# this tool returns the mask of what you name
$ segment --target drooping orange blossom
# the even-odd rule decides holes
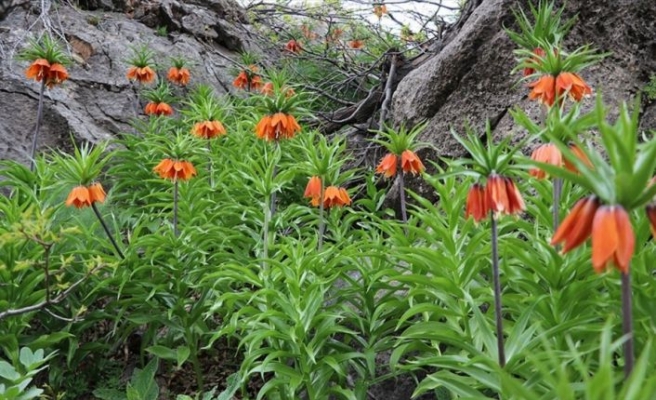
[[[174,160],[169,158],[165,158],[155,167],[153,169],[161,178],[173,180],[180,180],[185,181],[190,179],[197,174],[196,170],[190,162],[183,160]]]
[[[634,252],[635,244],[635,237],[629,215],[624,208],[618,205],[604,206],[599,207],[595,215],[592,227],[592,262],[594,270],[598,273],[602,272],[612,263],[622,272],[627,274],[629,271],[630,262]]]
[[[26,69],[25,74],[28,79],[33,79],[38,82],[45,81],[45,84],[50,88],[58,84],[60,84],[69,78],[68,72],[62,64],[56,63],[51,63],[46,60],[41,58],[36,60]]]
[[[133,66],[128,69],[127,78],[132,81],[137,81],[143,84],[151,83],[155,80],[156,74],[154,70],[149,66],[145,66],[141,67],[137,66]]]
[[[570,98],[578,102],[586,95],[590,95],[593,91],[578,74],[570,72],[562,72],[555,77],[551,75],[544,75],[534,82],[529,83],[528,87],[532,89],[529,95],[529,99],[537,99],[548,106],[552,106],[555,102],[556,98],[562,99],[564,94],[568,94]]]
[[[498,213],[512,215],[522,212],[525,208],[525,203],[519,191],[511,178],[493,174],[488,177],[485,189],[486,199],[489,210]]]
[[[296,54],[300,53],[303,49],[301,45],[298,41],[292,39],[287,42],[285,46],[285,50]]]
[[[178,68],[173,66],[168,70],[167,78],[170,82],[181,86],[185,86],[189,83],[190,79],[190,72],[188,68],[184,67]]]
[[[48,73],[50,69],[50,63],[45,59],[40,58],[33,61],[31,65],[26,69],[25,74],[28,79],[33,79],[38,82],[41,82],[42,80],[47,78]]]
[[[225,127],[220,121],[216,120],[206,120],[208,121],[199,122],[194,125],[191,132],[195,136],[200,138],[209,139],[227,134]]]
[[[334,186],[330,186],[325,189],[324,198],[324,208],[336,207],[340,207],[351,204],[351,200],[347,192],[344,188]]]
[[[262,94],[268,96],[272,95],[274,91],[274,87],[272,82],[267,82],[262,86],[261,91]]]
[[[233,86],[240,89],[258,90],[263,84],[260,76],[256,74],[259,68],[255,65],[249,65],[248,70],[242,70],[238,75],[233,82]]]
[[[356,39],[348,42],[348,45],[353,49],[359,49],[363,48],[365,43],[364,42],[363,40]]]
[[[312,176],[309,180],[307,185],[303,196],[310,199],[311,206],[319,206],[321,197],[321,191],[322,185],[321,178],[317,176]]]
[[[487,217],[490,213],[490,209],[484,185],[477,183],[475,183],[468,193],[466,203],[465,218],[473,217],[475,222],[479,222]]]
[[[289,139],[294,137],[296,133],[300,132],[301,128],[293,115],[282,112],[263,116],[255,127],[256,136],[261,139],[268,141],[276,141],[282,139]]]
[[[423,172],[425,168],[423,164],[417,155],[413,151],[406,149],[401,155],[401,167],[403,171],[407,173],[411,173],[414,175],[419,174]]]
[[[578,201],[555,233],[551,242],[553,246],[564,242],[563,253],[568,252],[584,243],[588,237],[592,237],[592,262],[594,270],[598,273],[602,272],[612,264],[623,273],[628,274],[635,246],[635,237],[629,215],[621,205],[601,205],[600,201],[594,196],[589,196]]]
[[[97,202],[103,203],[106,198],[106,194],[101,184],[97,182],[87,187],[82,185],[74,187],[70,192],[65,203],[66,206],[73,206],[77,208],[82,208],[90,206],[94,203]]]
[[[382,159],[378,165],[376,169],[376,173],[383,174],[386,178],[390,178],[396,175],[398,160],[396,155],[392,153],[387,153]]]
[[[376,16],[380,19],[385,14],[387,14],[387,9],[386,5],[382,4],[384,5],[375,5],[373,11]]]
[[[144,109],[144,113],[147,115],[153,115],[160,116],[162,115],[169,116],[173,114],[173,110],[171,106],[164,102],[154,103],[156,102],[148,102]]]
[[[560,167],[564,166],[565,168],[574,173],[578,173],[579,172],[575,165],[564,157],[556,145],[548,143],[539,146],[531,153],[531,159],[535,161],[549,164]],[[589,167],[593,166],[586,154],[576,145],[570,145],[569,149],[579,160]],[[547,172],[539,168],[532,168],[529,172],[530,175],[535,177],[538,179],[543,179],[548,176]]]

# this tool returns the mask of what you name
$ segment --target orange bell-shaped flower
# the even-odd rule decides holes
[[[425,168],[423,164],[417,155],[413,151],[409,150],[405,150],[401,155],[401,167],[404,172],[409,172],[415,175],[423,172]]]
[[[598,273],[603,272],[611,262],[624,274],[628,274],[629,270],[630,262],[634,252],[635,242],[635,237],[629,215],[621,205],[613,205],[611,206],[601,206],[595,214],[592,227],[592,262],[594,270]]]
[[[310,198],[311,206],[319,206],[321,197],[322,183],[321,178],[317,176],[313,176],[309,180],[304,193],[304,198]]]
[[[394,153],[389,153],[383,157],[376,169],[376,173],[383,174],[385,178],[390,178],[396,175],[398,161],[397,163],[397,157]]]

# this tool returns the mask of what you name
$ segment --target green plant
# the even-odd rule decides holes
[[[153,358],[143,369],[136,369],[127,385],[125,392],[120,391],[116,389],[95,389],[93,395],[102,400],[157,400],[159,396],[159,388],[154,378],[156,373],[159,362],[157,358]]]
[[[227,379],[227,388],[215,397],[216,388],[204,393],[200,393],[193,397],[186,395],[178,395],[175,400],[231,400],[238,390],[240,386],[241,378],[238,373],[230,375]]]
[[[645,95],[648,99],[652,101],[656,100],[656,74],[651,74],[649,82],[644,86],[643,91]]]
[[[167,26],[158,26],[157,25],[155,34],[158,36],[162,37],[166,37],[168,34],[168,30]]]
[[[53,357],[56,353],[51,353],[46,356],[43,349],[39,349],[34,352],[28,347],[24,347],[20,349],[18,363],[13,365],[3,360],[0,360],[0,399],[5,400],[27,400],[39,398],[44,390],[33,387],[29,387],[30,383],[39,372],[47,368],[44,364]]]

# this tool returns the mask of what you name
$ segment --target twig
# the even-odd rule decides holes
[[[392,96],[392,83],[394,79],[396,70],[396,65],[397,55],[393,54],[391,58],[391,64],[387,78],[386,85],[384,91],[384,96],[380,112],[379,122],[378,126],[382,129],[385,121],[391,100]]]
[[[76,288],[81,284],[90,276],[105,266],[104,263],[95,267],[82,278],[75,282],[68,288],[53,299],[44,301],[31,306],[28,306],[16,309],[11,309],[0,312],[0,320],[10,316],[14,316],[40,310],[50,305],[55,305],[61,302]]]

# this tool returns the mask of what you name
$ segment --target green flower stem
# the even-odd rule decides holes
[[[199,361],[197,352],[196,340],[190,328],[188,328],[189,324],[190,323],[186,323],[187,328],[185,330],[186,341],[190,348],[190,356],[192,363],[197,382],[198,388],[198,392],[203,392],[203,388],[204,384],[203,379],[203,374],[200,361]]]
[[[273,189],[265,201],[264,209],[263,244],[263,271],[268,274],[268,267],[267,260],[269,256],[269,244],[270,236],[269,227],[272,219],[275,212],[276,193]],[[272,174],[272,184],[277,174],[277,168],[275,165]],[[269,280],[266,278],[265,282]]]
[[[502,311],[500,279],[498,249],[498,233],[497,222],[493,212],[491,212],[492,247],[492,256],[493,278],[495,309],[496,330],[499,366],[504,367],[506,363],[504,345]]]
[[[270,205],[266,201],[264,207],[264,212],[263,235],[263,270],[267,269],[268,250],[269,244],[269,236],[270,214]]]
[[[560,221],[559,220],[559,211],[560,201],[562,193],[563,182],[562,178],[554,178],[553,183],[553,203],[552,207],[553,223],[553,232],[556,232],[559,226]]]
[[[95,203],[92,203],[92,208],[96,216],[100,222],[110,241],[121,259],[125,259],[125,257],[118,245],[101,215]]]
[[[630,277],[629,272],[625,273],[621,273],[621,289],[622,307],[623,329],[623,333],[627,338],[624,344],[624,354],[625,362],[624,367],[625,377],[628,379],[633,369],[634,363],[634,346],[633,329],[632,306],[632,297]]]
[[[179,236],[178,223],[178,211],[179,183],[177,179],[174,180],[173,207],[173,224],[175,238]]]
[[[321,251],[323,243],[323,238],[325,230],[325,221],[324,214],[325,212],[323,199],[325,190],[323,180],[322,178],[321,182],[320,199],[319,210],[319,214],[318,247],[318,251]]]
[[[407,214],[405,194],[404,179],[404,172],[400,171],[398,174],[398,187],[400,204],[402,223],[403,221],[404,227],[407,223]]]
[[[34,171],[36,159],[35,158],[36,151],[38,138],[40,130],[43,113],[44,93],[46,82],[45,78],[44,78],[41,85],[39,96],[39,101],[37,111],[37,117],[35,129],[31,147],[30,160],[30,171]]]
[[[208,171],[209,177],[209,184],[212,189],[213,185],[213,165],[212,148],[211,139],[207,138],[207,144],[209,159]]]
[[[273,218],[274,213],[275,215],[276,207],[277,195],[275,190],[273,190],[270,197],[270,210],[271,218]],[[277,166],[274,166],[273,172],[272,175],[272,184],[277,174]]]

